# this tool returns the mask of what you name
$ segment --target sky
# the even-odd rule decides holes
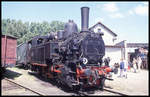
[[[127,40],[128,43],[148,43],[149,37],[149,27],[148,29],[149,21],[149,13],[148,15],[149,9],[149,3],[145,1],[145,2],[138,1],[130,2],[102,2],[97,1],[91,2],[81,2],[83,1],[77,2],[72,1],[70,2],[65,1],[61,2],[22,2],[24,1],[18,2],[11,2],[9,1],[5,2],[3,1],[1,6],[2,10],[1,12],[2,14],[2,19],[6,19],[8,18],[17,20],[21,20],[24,22],[41,22],[46,21],[50,22],[54,20],[56,20],[64,22],[68,22],[69,19],[73,20],[78,26],[78,28],[81,28],[81,7],[86,6],[90,8],[89,19],[89,27],[93,26],[94,25],[99,21],[107,27],[117,34],[117,41]]]

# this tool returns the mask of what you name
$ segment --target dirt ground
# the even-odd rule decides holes
[[[17,83],[29,88],[32,90],[33,90],[43,95],[70,95],[66,93],[60,89],[59,89],[55,86],[54,86],[48,82],[40,80],[37,76],[36,78],[36,75],[29,70],[25,70],[16,68],[7,68],[7,70],[5,76],[9,79],[13,80],[13,81],[17,82]],[[7,91],[3,92],[3,88],[2,90],[2,95],[7,95]],[[11,95],[19,95],[15,93],[14,93]],[[3,87],[3,82],[2,85]]]
[[[113,73],[113,77],[111,78],[115,79],[112,81],[106,80],[106,86],[107,86],[111,87],[110,91],[111,90],[126,94],[127,95],[149,95],[149,71],[147,70],[140,70],[142,71],[138,73],[128,72],[127,71],[128,76],[127,79],[124,77],[118,77],[119,73],[115,75]],[[59,88],[56,85],[49,82],[45,81],[42,80],[29,70],[25,70],[14,67],[12,68],[7,68],[7,71],[5,75],[8,78],[14,80],[14,81],[23,85],[42,94],[45,95],[72,95],[72,93],[70,93]],[[104,91],[105,92],[96,92],[92,95],[114,95],[113,93],[109,93]],[[2,95],[11,95],[11,94],[6,91],[5,92],[2,88],[1,93],[2,91]],[[16,94],[15,91],[12,95],[18,95],[18,91]],[[4,86],[3,82],[2,85],[3,86]]]
[[[149,95],[149,71],[147,70],[141,70],[140,72],[134,73],[132,69],[130,70],[132,71],[128,71],[127,74],[127,78],[123,77],[118,77],[120,73],[119,71],[117,75],[113,75],[113,77],[111,77],[115,80],[113,81],[108,81],[107,79],[106,84],[107,85],[112,87],[112,90],[118,91],[125,94],[130,95]]]
[[[16,85],[6,80],[2,80],[2,95],[6,95],[4,96],[9,95],[13,95],[11,96],[16,95],[20,96],[19,95],[21,96],[22,95],[33,95],[31,96],[35,95],[33,96],[39,95],[23,88]]]

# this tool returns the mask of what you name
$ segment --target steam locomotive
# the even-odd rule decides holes
[[[52,34],[45,36],[37,36],[27,42],[25,46],[26,48],[25,53],[26,51],[26,61],[25,63],[30,67],[32,71],[38,72],[40,75],[45,76],[49,78],[55,79],[58,83],[68,86],[71,89],[75,89],[79,90],[88,87],[95,86],[93,87],[98,87],[99,89],[103,89],[104,85],[105,79],[110,79],[107,76],[109,72],[113,72],[113,69],[107,66],[102,66],[103,61],[102,59],[105,54],[105,46],[104,42],[102,38],[103,33],[96,33],[88,29],[89,21],[89,8],[87,7],[82,7],[81,10],[81,16],[82,20],[81,24],[81,30],[79,33],[77,25],[75,24],[73,20],[69,20],[69,22],[65,24],[64,30],[61,30],[57,32],[57,38],[52,35]]]

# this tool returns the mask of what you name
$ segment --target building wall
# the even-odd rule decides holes
[[[105,34],[102,36],[105,44],[108,45],[114,45],[115,43],[116,42],[112,40],[117,37],[115,37],[115,36],[111,34],[108,30],[104,28],[100,25],[99,25],[95,27],[93,31],[96,33],[98,32],[98,29],[101,29],[101,33],[102,32]]]
[[[102,37],[104,41],[105,45],[107,45],[105,48],[105,54],[104,58],[109,57],[110,57],[111,61],[110,60],[110,65],[114,65],[114,63],[120,63],[120,59],[123,58],[123,60],[126,56],[125,55],[126,51],[125,48],[116,47],[115,45],[117,42],[117,37],[108,30],[101,25],[100,24],[91,29],[93,31],[96,33],[98,32],[98,29],[101,29],[101,31],[104,35]],[[124,43],[123,44],[124,46]]]
[[[121,57],[122,59],[122,49],[121,48],[107,47],[105,49],[105,56],[103,57],[110,57],[111,61],[110,60],[110,65],[114,65],[113,64],[118,62],[119,64],[120,62]]]
[[[131,48],[127,47],[126,50],[127,48],[128,53],[134,53],[135,51],[136,48],[137,50],[137,47]]]

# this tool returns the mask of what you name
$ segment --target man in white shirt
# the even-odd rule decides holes
[[[137,61],[139,62],[137,62],[138,66],[138,72],[142,71],[141,70],[141,68],[142,60],[140,56],[139,56]]]

